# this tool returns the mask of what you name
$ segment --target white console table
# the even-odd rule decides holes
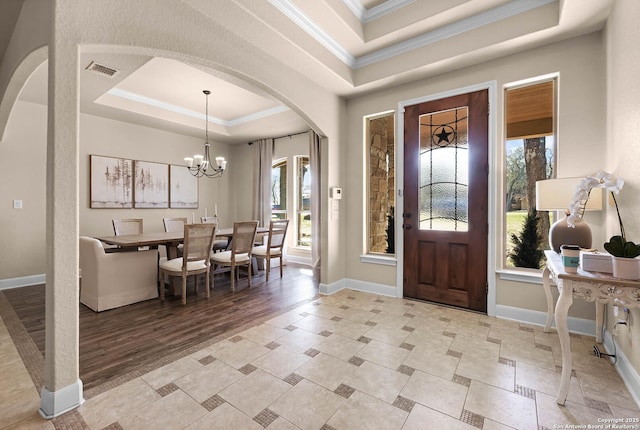
[[[632,308],[640,307],[640,281],[628,281],[613,277],[609,274],[596,272],[587,272],[580,269],[574,274],[565,272],[560,255],[552,250],[546,250],[545,254],[547,261],[543,274],[543,285],[547,301],[548,311],[547,319],[544,332],[549,332],[554,311],[550,285],[551,280],[556,285],[560,293],[555,307],[556,327],[561,347],[562,359],[562,370],[560,386],[556,401],[559,405],[564,405],[568,393],[572,368],[572,356],[567,321],[567,315],[575,297],[581,298],[586,301],[596,303],[596,342],[601,343],[602,339],[601,329],[603,321],[605,303]]]

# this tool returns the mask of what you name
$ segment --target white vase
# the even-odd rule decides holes
[[[619,278],[629,280],[636,280],[640,279],[640,259],[636,258],[612,257],[613,265],[613,276]]]

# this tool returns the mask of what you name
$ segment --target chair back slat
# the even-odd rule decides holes
[[[140,234],[144,233],[143,232],[143,219],[113,219],[112,222],[115,236],[125,235]]]
[[[183,265],[186,266],[187,262],[205,260],[207,264],[212,250],[216,231],[216,225],[212,224],[184,224],[184,240],[183,261]]]
[[[186,217],[181,218],[163,218],[163,222],[165,230],[165,232],[177,232],[182,231],[184,227],[188,222]]]
[[[258,223],[257,221],[246,221],[242,222],[234,222],[234,231],[232,241],[232,258],[234,258],[236,254],[247,254],[251,253],[254,244]]]
[[[289,221],[287,218],[283,220],[273,220],[270,222],[268,242],[268,248],[280,248],[283,246],[285,239]]]

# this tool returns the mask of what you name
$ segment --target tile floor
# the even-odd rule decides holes
[[[571,428],[570,424],[599,424],[603,418],[640,417],[640,411],[609,361],[591,355],[594,338],[571,335],[575,373],[565,407],[555,404],[561,358],[556,333],[544,334],[541,328],[420,302],[382,297],[347,289],[300,307],[91,398],[77,410],[80,423],[72,428],[109,429],[349,429],[486,429],[546,429]],[[0,424],[0,428],[54,428],[55,422],[41,420],[37,414],[39,396],[4,326],[0,323]]]

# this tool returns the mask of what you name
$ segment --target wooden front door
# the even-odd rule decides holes
[[[404,242],[404,296],[486,312],[487,282],[488,203],[488,90],[475,92],[405,107],[404,136],[404,203],[403,220]]]

